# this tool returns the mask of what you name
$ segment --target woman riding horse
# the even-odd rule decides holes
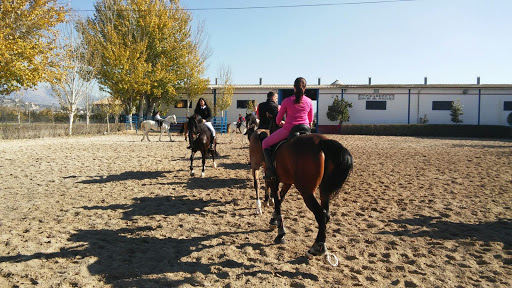
[[[205,124],[209,129],[212,135],[212,137],[210,137],[209,150],[212,151],[214,150],[215,138],[215,130],[211,122],[212,117],[212,113],[210,108],[207,104],[204,98],[200,97],[196,105],[196,107],[194,111],[194,114],[199,115],[203,120],[203,124]]]
[[[313,120],[313,105],[311,99],[305,96],[306,84],[306,80],[300,76],[294,83],[294,93],[295,97],[288,97],[283,101],[276,118],[276,122],[280,125],[284,115],[286,114],[286,122],[282,128],[277,130],[264,140],[262,144],[264,151],[265,160],[266,162],[267,172],[264,179],[271,180],[275,178],[275,174],[273,166],[271,146],[285,139],[289,135],[292,128],[296,125],[304,124],[310,126]]]
[[[294,185],[301,195],[308,209],[314,213],[318,226],[318,233],[313,246],[305,253],[309,257],[327,255],[327,249],[325,244],[327,224],[330,218],[329,213],[329,203],[338,193],[347,179],[353,167],[352,155],[343,145],[336,141],[319,134],[310,134],[298,136],[279,145],[274,153],[275,167],[273,161],[269,159],[272,155],[269,146],[289,136],[289,129],[294,131],[296,126],[287,123],[297,123],[302,124],[306,121],[312,122],[312,110],[311,100],[304,96],[306,85],[304,78],[297,78],[294,85],[295,91],[295,97],[290,97],[284,100],[277,118],[271,118],[271,132],[276,131],[263,141],[263,146],[266,160],[267,171],[271,172],[273,177],[269,180],[275,208],[270,224],[278,226],[278,234],[274,241],[276,243],[284,243],[285,231],[283,219],[281,212],[281,204],[288,190]],[[283,128],[278,129],[276,120],[281,121],[283,114],[287,114],[287,121]],[[318,187],[320,191],[320,204],[315,196],[315,192]],[[278,192],[279,183],[283,183],[280,194]]]

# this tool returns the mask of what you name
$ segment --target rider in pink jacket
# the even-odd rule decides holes
[[[265,162],[266,160],[267,173],[264,178],[268,180],[276,178],[271,157],[272,153],[270,147],[284,139],[288,136],[291,130],[295,125],[304,124],[310,126],[313,121],[313,104],[311,99],[305,96],[306,85],[306,81],[304,78],[300,77],[294,81],[294,91],[295,97],[288,97],[282,102],[281,107],[276,118],[276,123],[280,124],[285,114],[286,114],[286,121],[283,127],[273,133],[262,142],[262,147],[264,150]]]

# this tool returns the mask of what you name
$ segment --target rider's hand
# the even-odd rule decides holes
[[[283,127],[285,123],[285,121],[281,121],[278,125],[281,127]]]

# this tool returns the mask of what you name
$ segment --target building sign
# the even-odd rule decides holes
[[[370,94],[358,94],[358,100],[394,100],[394,94],[377,94],[374,93]]]

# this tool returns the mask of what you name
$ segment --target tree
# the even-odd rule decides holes
[[[185,82],[184,71],[189,63],[197,63],[193,61],[187,61],[187,57],[193,58],[195,46],[191,39],[191,16],[187,11],[181,8],[178,1],[150,0],[100,0],[95,4],[96,16],[87,20],[87,27],[84,32],[101,60],[101,67],[98,77],[98,82],[102,85],[124,104],[129,117],[138,103],[141,110],[145,101],[148,108],[154,107],[157,102],[171,103],[177,96],[176,87],[183,87]]]
[[[59,32],[54,28],[59,24],[64,22],[68,11],[57,3],[57,0],[40,0],[36,1],[26,0],[17,0],[15,1],[0,1],[0,38],[0,94],[9,94],[24,89],[32,88],[41,82],[48,82],[54,80],[61,64],[55,59],[59,52],[55,43]]]
[[[464,120],[460,119],[460,116],[464,114],[462,110],[463,105],[461,105],[460,100],[461,99],[457,98],[457,102],[452,102],[451,105],[451,112],[450,110],[451,121],[457,124],[462,123],[464,122],[462,121]]]
[[[349,113],[348,108],[353,108],[352,103],[347,101],[343,98],[340,100],[336,94],[336,96],[332,105],[328,106],[327,117],[330,121],[338,121],[341,126],[343,122],[345,122],[349,121],[350,117]]]
[[[429,120],[427,116],[427,114],[424,114],[424,116],[419,118],[419,123],[422,124],[426,124],[430,121]]]
[[[119,116],[123,109],[123,107],[119,100],[114,99],[114,97],[108,97],[97,102],[98,104],[100,108],[100,113],[104,115],[107,123],[107,133],[110,133],[110,124],[109,120],[111,115],[114,115],[116,120],[114,121],[117,123],[118,116]]]
[[[256,111],[256,105],[255,100],[249,100],[247,104],[246,113],[247,114],[251,113],[255,111]]]
[[[217,96],[216,105],[214,108],[214,116],[217,116],[217,110],[220,110],[223,117],[223,111],[227,109],[231,105],[232,101],[232,97],[234,93],[234,87],[232,83],[231,74],[231,70],[229,66],[223,66],[219,67],[218,76],[220,83],[219,89],[217,91]]]
[[[81,34],[77,33],[74,26],[75,22],[71,20],[64,25],[62,29],[62,41],[61,43],[62,51],[60,59],[62,75],[53,81],[50,86],[52,93],[58,100],[64,111],[66,111],[69,117],[69,135],[72,135],[73,118],[77,111],[79,103],[89,96],[92,90],[93,85],[93,81],[96,75],[96,67],[88,65],[93,62],[91,52],[86,46]]]
[[[193,103],[200,95],[204,94],[204,91],[208,88],[209,80],[208,78],[203,78],[203,75],[206,68],[206,61],[211,55],[211,50],[207,40],[204,35],[204,23],[202,22],[197,26],[195,35],[193,36],[192,49],[190,49],[190,53],[185,57],[185,68],[183,72],[183,86],[180,90],[180,93],[186,95],[189,103]],[[187,111],[189,109],[187,105]]]

